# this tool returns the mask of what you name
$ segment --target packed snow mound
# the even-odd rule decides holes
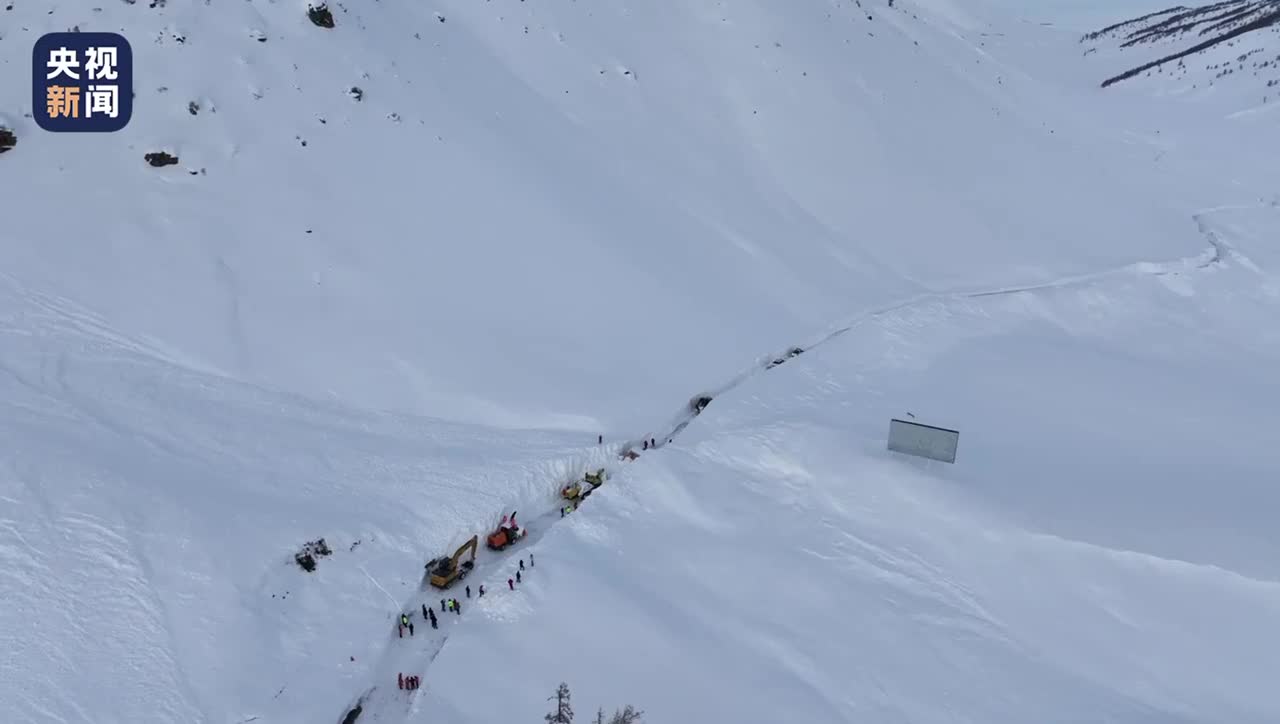
[[[1103,88],[1139,76],[1145,79],[1155,79],[1169,91],[1209,93],[1220,85],[1242,90],[1265,103],[1280,101],[1280,0],[1229,0],[1197,7],[1177,6],[1118,23],[1087,34],[1083,39],[1094,50],[1102,49],[1110,60],[1118,59],[1132,66],[1102,81]]]
[[[1028,53],[1004,53],[982,14],[960,2],[728,3],[523,2],[329,3],[334,27],[315,23],[302,2],[66,3],[15,0],[5,12],[0,62],[23,78],[33,40],[46,31],[120,30],[135,47],[136,101],[131,125],[112,135],[48,134],[34,127],[26,82],[0,86],[0,110],[20,140],[3,158],[5,175],[25,182],[5,192],[6,224],[0,254],[31,285],[92,309],[122,332],[151,339],[184,364],[251,383],[342,403],[503,426],[595,431],[627,423],[627,413],[662,415],[687,384],[666,372],[678,359],[687,380],[709,379],[859,306],[916,292],[1039,280],[1132,262],[1198,243],[1176,194],[1130,163],[1132,148],[1109,130],[1113,124],[1023,72]],[[156,167],[145,158],[161,152],[178,162]]]

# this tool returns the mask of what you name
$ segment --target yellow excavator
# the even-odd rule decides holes
[[[477,551],[478,541],[478,535],[475,536],[458,548],[452,557],[442,557],[431,560],[426,565],[430,578],[431,585],[437,588],[447,589],[455,582],[464,578],[473,569]],[[459,563],[459,560],[468,549],[471,554],[470,559]]]
[[[601,468],[593,473],[589,472],[584,475],[584,479],[567,485],[562,489],[561,494],[564,499],[574,501],[587,498],[597,488],[601,486],[606,479],[605,469]],[[591,484],[584,489],[583,482]]]

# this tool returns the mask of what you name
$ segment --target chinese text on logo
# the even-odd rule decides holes
[[[123,128],[129,121],[132,111],[132,50],[126,39],[116,33],[49,33],[36,42],[33,54],[33,114],[41,128],[57,132],[111,132]]]

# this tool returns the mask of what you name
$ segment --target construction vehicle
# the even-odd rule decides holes
[[[487,537],[487,547],[493,550],[502,550],[524,537],[527,531],[514,523],[515,513],[510,516],[512,522],[507,524],[507,519],[504,515],[503,523],[492,533]]]
[[[434,559],[425,564],[430,576],[431,585],[440,589],[447,589],[455,582],[464,578],[474,567],[478,544],[478,535],[473,535],[471,539],[458,548],[452,557],[442,557]],[[468,549],[471,554],[470,559],[459,563],[459,560]]]
[[[584,499],[602,485],[606,478],[605,469],[601,468],[593,473],[587,471],[582,481],[576,481],[562,488],[561,495],[565,500],[573,500]]]

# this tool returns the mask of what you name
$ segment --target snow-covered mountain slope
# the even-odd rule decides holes
[[[750,381],[709,408],[673,447],[643,459],[537,546],[538,567],[518,594],[481,602],[476,619],[462,621],[428,671],[421,719],[496,721],[510,712],[541,711],[559,676],[575,685],[580,714],[634,702],[655,721],[974,722],[1272,722],[1280,713],[1270,674],[1280,663],[1280,546],[1271,521],[1280,456],[1268,441],[1280,418],[1280,397],[1270,372],[1279,361],[1277,277],[1230,253],[1220,264],[1149,265],[1089,283],[972,298],[933,299],[862,318],[848,333]],[[923,464],[883,450],[888,418],[907,414],[961,430],[957,465]],[[502,682],[504,697],[475,697],[475,680]],[[550,659],[557,661],[555,675],[530,676]]]
[[[687,390],[666,371],[679,359],[683,378],[704,379],[853,308],[914,292],[1047,279],[1195,248],[1180,189],[1131,166],[1135,150],[1111,131],[1111,122],[1023,73],[1021,57],[1001,58],[932,6],[838,3],[645,6],[621,2],[354,3],[334,6],[335,28],[317,28],[297,2],[64,4],[12,0],[2,48],[5,72],[24,77],[33,39],[48,30],[123,28],[136,49],[137,111],[128,129],[109,137],[44,134],[30,120],[26,83],[4,84],[0,112],[18,125],[19,144],[4,157],[6,174],[36,189],[60,189],[74,209],[50,233],[48,205],[24,203],[9,221],[3,255],[32,283],[96,310],[118,328],[156,340],[194,364],[235,378],[358,406],[448,416],[511,427],[546,426],[591,431],[623,424],[631,411],[665,415],[664,401]],[[150,168],[142,155],[164,148],[180,157],[178,166]],[[572,385],[551,384],[567,367],[578,370]]]
[[[144,345],[114,333],[99,318],[61,299],[19,288],[6,278],[0,298],[0,389],[4,402],[0,472],[0,584],[5,605],[0,612],[0,643],[6,652],[0,691],[12,721],[124,722],[225,721],[227,713],[269,702],[282,686],[313,683],[323,691],[384,640],[389,610],[416,584],[425,553],[455,546],[504,507],[547,497],[580,442],[551,434],[505,434],[486,428],[365,413],[216,378],[158,360]],[[309,577],[291,560],[299,545],[322,535],[335,551]],[[345,691],[333,703],[313,691],[316,701],[339,708]]]
[[[1268,520],[1278,463],[1264,436],[1273,426],[1280,184],[1273,124],[1219,95],[1172,99],[1153,86],[1100,86],[1101,52],[1081,58],[1080,34],[1010,11],[1010,0],[785,3],[382,2],[334,5],[335,28],[311,25],[301,1],[67,3],[6,0],[0,8],[0,72],[0,119],[19,139],[0,159],[5,209],[0,235],[0,483],[0,699],[19,722],[339,722],[360,701],[358,722],[531,720],[560,679],[574,684],[580,715],[632,701],[654,721],[1080,721],[1262,721],[1278,713],[1263,676],[1274,667],[1277,540]],[[28,117],[30,45],[43,31],[121,29],[133,41],[139,78],[133,123],[113,136],[44,134]],[[393,617],[439,600],[420,590],[423,562],[489,530],[513,508],[531,531],[516,553],[481,551],[469,583],[490,593],[401,641]],[[956,467],[924,467],[881,453],[886,416],[906,410],[964,431]],[[563,522],[555,512],[560,484],[604,464],[615,478]],[[334,550],[308,575],[292,563],[294,550],[322,535]],[[625,465],[615,455],[632,439],[673,435],[673,443]],[[504,585],[526,550],[539,560],[515,592]],[[761,375],[761,364],[794,344],[809,351]],[[181,163],[155,170],[141,157],[165,148]],[[704,391],[716,400],[690,423],[685,404]],[[398,672],[425,677],[413,695],[392,687]]]
[[[1110,62],[1118,61],[1130,66],[1102,81],[1104,87],[1138,78],[1162,88],[1163,92],[1199,96],[1224,92],[1248,111],[1272,110],[1280,100],[1280,3],[1276,0],[1228,0],[1195,7],[1176,6],[1110,25],[1087,34],[1083,40]]]

